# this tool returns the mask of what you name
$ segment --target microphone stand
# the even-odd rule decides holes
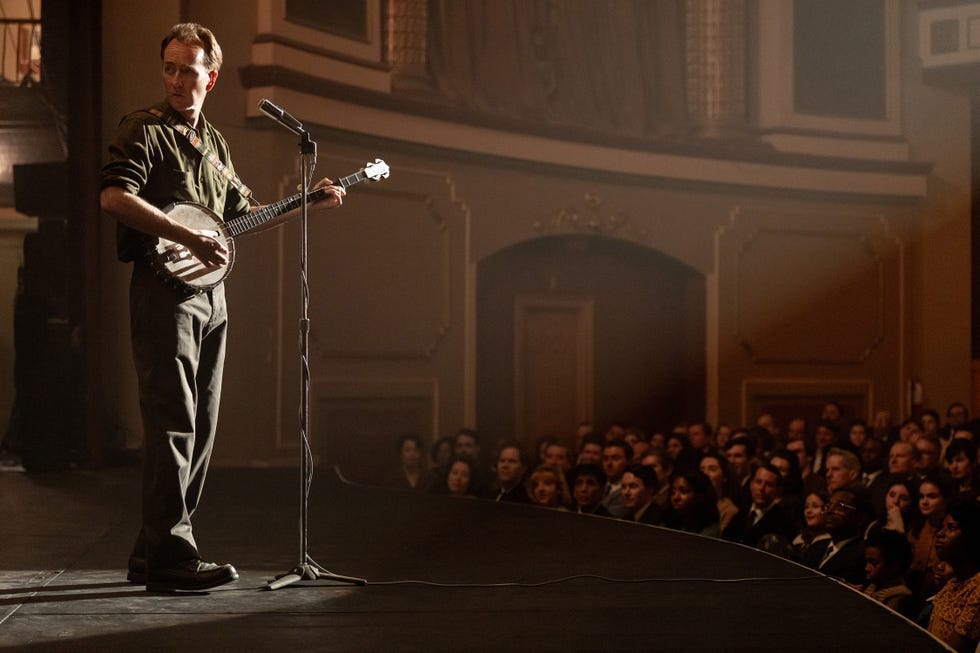
[[[271,115],[286,128],[300,136],[301,194],[300,215],[301,233],[300,270],[301,294],[301,316],[299,321],[301,380],[300,421],[300,540],[299,563],[288,572],[278,576],[267,584],[267,590],[275,590],[303,580],[328,580],[364,586],[367,580],[334,574],[319,566],[308,554],[308,516],[309,492],[312,480],[313,464],[308,434],[310,423],[309,401],[310,396],[309,337],[310,328],[309,311],[308,254],[308,197],[311,178],[316,159],[316,144],[299,122],[289,123]]]

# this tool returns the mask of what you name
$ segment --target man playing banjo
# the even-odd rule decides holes
[[[223,285],[196,291],[164,283],[146,255],[160,238],[181,246],[206,268],[228,265],[230,251],[214,231],[188,228],[161,210],[176,202],[195,202],[227,221],[250,211],[247,189],[234,174],[227,143],[200,111],[208,93],[213,89],[222,61],[221,49],[211,31],[192,22],[175,25],[161,43],[162,77],[166,99],[156,106],[130,114],[122,119],[101,172],[101,203],[103,211],[118,222],[118,254],[121,261],[134,263],[130,291],[131,334],[144,432],[143,523],[129,561],[128,578],[152,591],[203,590],[239,579],[234,566],[203,561],[193,535],[191,520],[200,498],[214,440],[224,359],[227,319]],[[325,178],[315,186],[322,189],[319,204],[331,208],[341,205],[345,191]]]

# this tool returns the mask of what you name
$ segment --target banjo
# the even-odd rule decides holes
[[[172,204],[164,209],[169,218],[182,225],[191,229],[215,232],[214,237],[229,251],[227,264],[216,266],[207,266],[193,256],[189,250],[181,244],[162,238],[148,250],[148,259],[158,275],[165,281],[183,290],[199,293],[212,289],[221,283],[231,271],[235,258],[234,238],[250,231],[300,206],[302,202],[302,192],[224,222],[213,210],[193,202],[180,202]],[[377,159],[354,174],[342,178],[334,184],[345,189],[364,180],[377,181],[388,178],[390,169],[382,159]],[[322,187],[307,193],[308,202],[312,202],[322,198],[330,187]]]

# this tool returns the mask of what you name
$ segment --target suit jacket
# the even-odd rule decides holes
[[[831,557],[821,561],[817,567],[820,572],[853,585],[862,585],[866,582],[865,567],[865,552],[863,539],[859,536],[845,543],[841,549]],[[829,539],[822,548],[824,555],[831,544]]]
[[[792,517],[787,510],[781,503],[776,503],[757,523],[752,524],[751,508],[741,511],[733,517],[722,534],[723,538],[729,540],[756,547],[763,536],[769,534],[776,534],[786,538],[787,542],[792,541],[796,531]]]

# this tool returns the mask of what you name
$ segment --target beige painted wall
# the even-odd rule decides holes
[[[299,114],[319,137],[322,175],[346,174],[366,160],[382,156],[392,167],[392,178],[378,186],[352,189],[343,210],[314,216],[311,234],[313,447],[319,451],[330,428],[364,430],[364,438],[379,437],[366,422],[371,414],[423,428],[426,437],[444,434],[472,419],[479,389],[474,388],[475,277],[480,259],[508,246],[547,234],[582,233],[583,228],[554,222],[563,209],[589,213],[588,195],[602,199],[602,213],[626,216],[607,233],[667,254],[703,273],[714,290],[706,297],[712,378],[707,413],[712,420],[741,421],[750,417],[753,393],[769,395],[797,388],[866,393],[871,404],[902,413],[904,380],[913,375],[924,379],[928,402],[935,406],[969,398],[968,100],[955,94],[923,86],[909,53],[902,87],[905,132],[915,160],[935,162],[927,199],[921,204],[669,184],[653,178],[625,178],[555,166],[527,166],[489,157],[461,157],[444,150],[317,126],[319,116]],[[297,228],[293,226],[240,240],[237,265],[227,283],[232,320],[217,460],[219,464],[290,464],[295,462],[299,381],[297,353],[298,284],[296,272]],[[249,60],[257,3],[167,2],[139,6],[111,0],[104,3],[104,131],[108,137],[119,115],[159,98],[156,43],[185,5],[191,18],[213,26],[224,47],[226,64],[205,112],[231,143],[237,169],[264,201],[289,193],[296,183],[295,138],[261,118],[245,118],[250,108],[236,70]],[[103,232],[104,386],[98,390],[112,426],[131,447],[140,441],[126,318],[127,269],[114,261],[111,228]],[[769,297],[799,299],[792,312],[770,319]],[[817,329],[805,318],[829,303],[833,329]],[[793,343],[794,329],[808,336]]]

